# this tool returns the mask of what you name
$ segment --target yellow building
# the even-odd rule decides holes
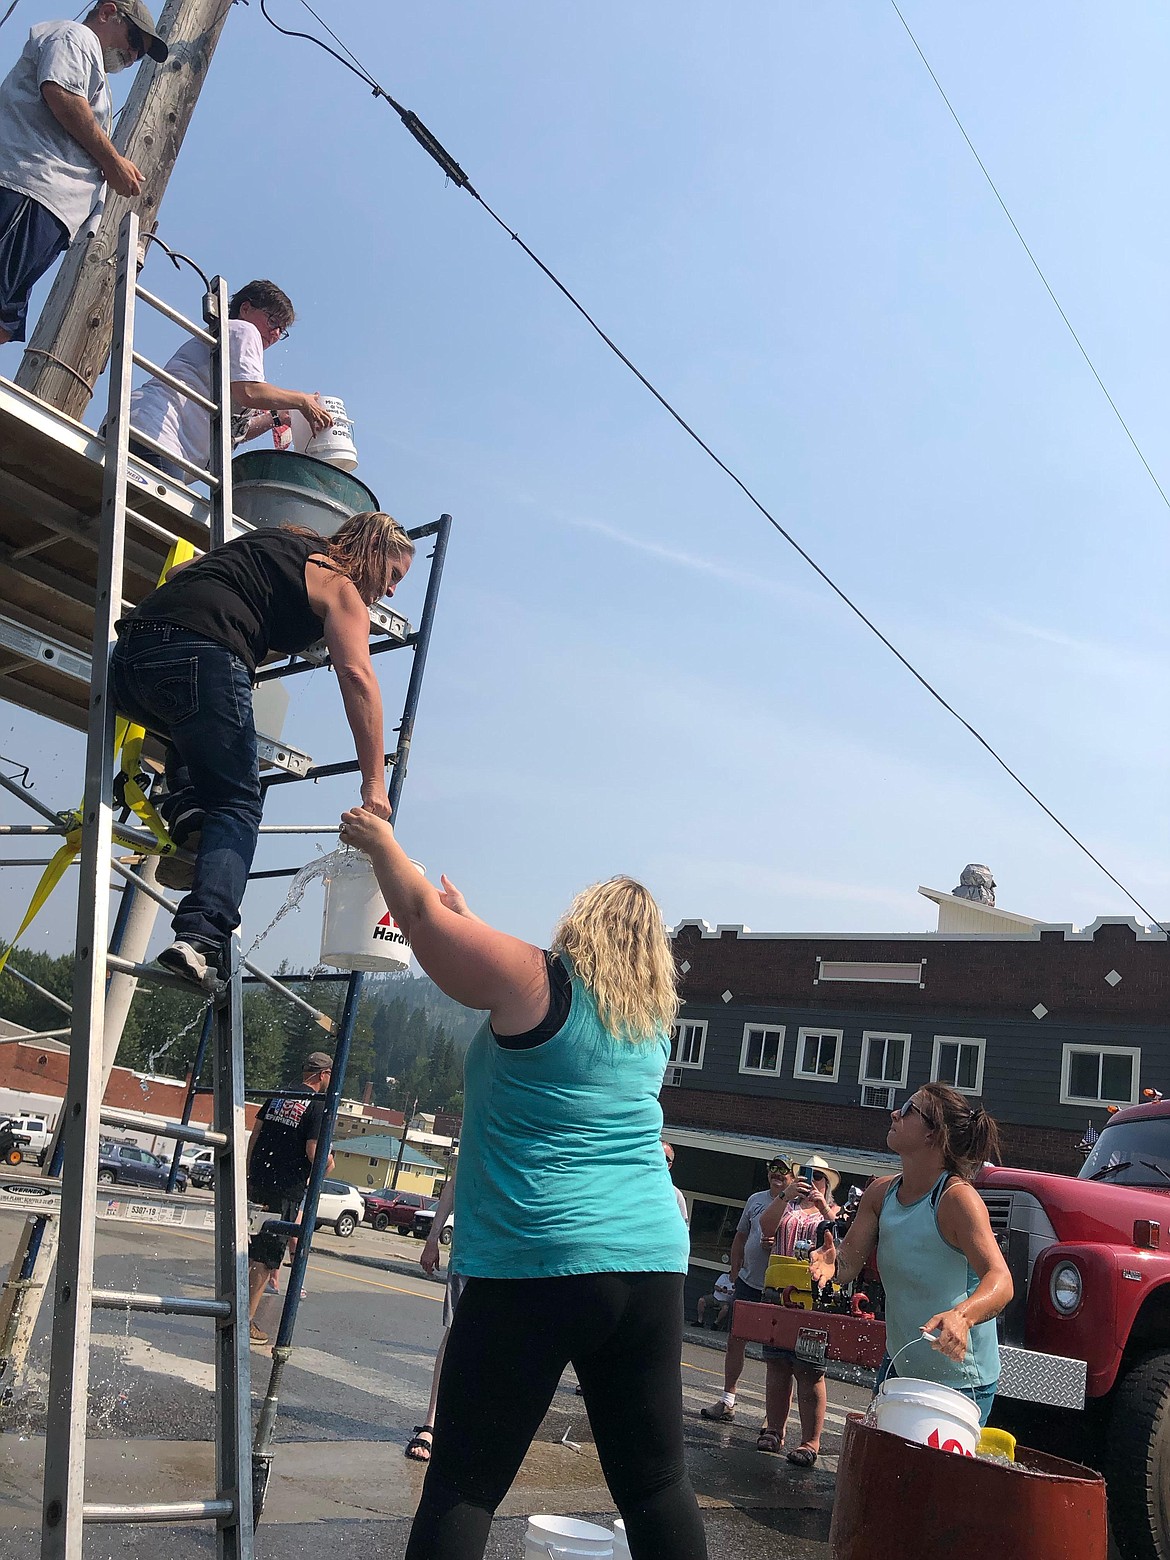
[[[333,1146],[335,1164],[331,1175],[363,1190],[384,1188],[390,1185],[401,1146],[399,1138],[388,1134],[369,1134],[335,1140]],[[397,1190],[415,1192],[428,1196],[437,1195],[446,1177],[445,1165],[421,1153],[408,1143],[404,1151],[397,1184]]]

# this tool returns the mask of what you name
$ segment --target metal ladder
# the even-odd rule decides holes
[[[132,347],[136,300],[141,299],[211,349],[213,397],[206,398],[180,385],[211,417],[212,449],[209,472],[182,460],[182,468],[210,484],[210,547],[229,540],[232,514],[230,373],[227,285],[221,277],[211,281],[204,302],[205,329],[136,285],[140,224],[130,211],[119,232],[86,759],[69,1081],[62,1115],[64,1155],[47,1418],[41,1560],[81,1560],[84,1528],[92,1523],[215,1521],[218,1560],[252,1560],[251,1405],[248,1327],[247,1240],[241,960],[238,934],[232,941],[230,975],[213,1006],[213,1128],[156,1119],[150,1126],[159,1136],[211,1146],[216,1152],[214,1294],[208,1299],[94,1289],[97,1165],[101,1125],[140,1126],[142,1118],[102,1107],[104,998],[107,975],[112,970],[192,990],[182,979],[107,954],[114,813],[114,710],[109,694],[109,659],[122,606],[132,368],[135,364],[171,385],[176,381]],[[215,1492],[204,1499],[133,1505],[86,1499],[85,1472],[91,1324],[93,1308],[205,1317],[215,1326]],[[135,430],[133,438],[173,460],[174,455]]]

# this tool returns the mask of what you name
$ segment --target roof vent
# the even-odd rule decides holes
[[[987,866],[971,862],[961,872],[960,885],[952,890],[952,895],[957,898],[970,900],[994,907],[996,885],[991,872]]]

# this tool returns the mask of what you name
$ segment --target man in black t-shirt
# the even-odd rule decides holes
[[[289,1223],[297,1219],[315,1157],[326,1108],[324,1094],[331,1078],[332,1058],[322,1052],[312,1052],[304,1063],[303,1086],[315,1092],[315,1098],[275,1098],[264,1102],[252,1131],[248,1162],[248,1199]],[[290,1237],[261,1231],[252,1237],[249,1247],[249,1317],[253,1319],[270,1275],[280,1268]],[[249,1338],[253,1344],[268,1344],[268,1336],[251,1321]],[[326,1169],[332,1168],[333,1157],[331,1152]]]

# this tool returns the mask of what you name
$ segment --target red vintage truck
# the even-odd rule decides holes
[[[1170,1099],[1124,1109],[1110,1117],[1077,1177],[990,1167],[976,1181],[1015,1282],[1015,1297],[999,1320],[1001,1376],[992,1423],[1010,1429],[1028,1444],[1080,1459],[1106,1474],[1113,1536],[1125,1560],[1170,1560]],[[881,1360],[885,1328],[874,1318],[761,1304],[736,1306],[736,1334],[796,1349],[798,1354],[872,1367]]]

